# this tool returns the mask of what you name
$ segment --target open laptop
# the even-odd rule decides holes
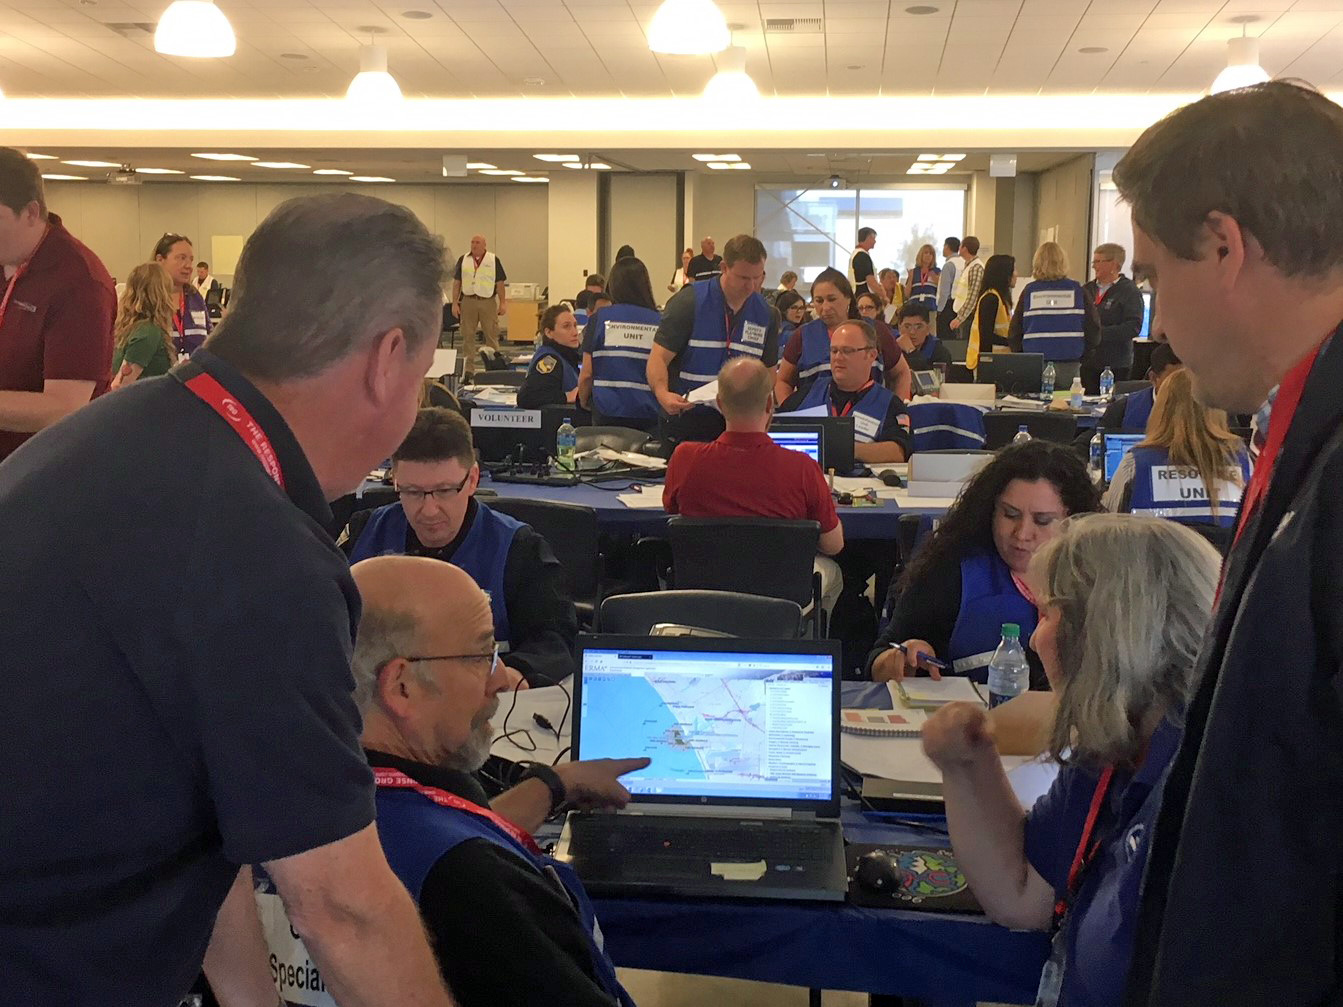
[[[791,428],[808,428],[819,425],[823,433],[823,450],[824,460],[823,469],[831,469],[841,474],[846,474],[854,468],[854,419],[852,415],[843,417],[777,414],[771,422],[770,429],[771,434]]]
[[[1113,432],[1106,431],[1102,433],[1104,450],[1104,476],[1107,484],[1113,482],[1116,473],[1125,455],[1146,437],[1145,433],[1135,433]]]
[[[1044,355],[1036,353],[981,353],[975,375],[975,383],[995,385],[999,396],[1008,395],[1037,395],[1041,392],[1044,366]]]
[[[822,424],[818,422],[810,424],[798,424],[779,427],[771,426],[767,435],[779,446],[805,454],[818,464],[823,471],[825,467],[824,436]]]
[[[575,759],[650,757],[651,766],[621,778],[633,801],[619,814],[570,812],[562,833],[558,855],[571,861],[589,891],[599,895],[661,895],[843,901],[847,886],[841,829],[838,820],[840,775],[838,727],[840,663],[839,642],[580,635],[574,684],[573,753]]]

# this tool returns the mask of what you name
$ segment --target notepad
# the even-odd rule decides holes
[[[842,731],[863,736],[916,738],[920,736],[921,728],[928,714],[922,709],[899,709],[893,710],[850,708],[841,711],[840,724]]]
[[[969,678],[956,676],[945,676],[939,680],[928,678],[911,678],[890,684],[894,687],[892,697],[899,706],[922,710],[933,710],[953,702],[969,702],[987,706],[986,699]]]

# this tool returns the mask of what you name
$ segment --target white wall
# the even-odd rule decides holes
[[[375,195],[410,208],[430,231],[443,237],[454,258],[467,250],[473,233],[483,233],[505,267],[511,281],[547,283],[548,263],[546,185],[310,185],[306,184],[256,185],[237,183],[165,183],[123,187],[97,184],[51,182],[46,184],[49,206],[62,217],[69,229],[98,254],[113,275],[124,279],[132,267],[150,258],[154,244],[167,231],[185,234],[193,240],[196,258],[210,260],[212,235],[248,235],[276,205],[294,196],[353,190]]]
[[[1090,261],[1089,234],[1091,219],[1092,173],[1095,155],[1084,155],[1040,173],[1037,184],[1036,219],[1037,236],[1041,241],[1052,232],[1056,241],[1062,246],[1068,258],[1071,276],[1081,282],[1088,278]]]
[[[559,170],[550,173],[548,215],[548,278],[551,303],[572,297],[583,288],[586,274],[600,269],[598,262],[598,172]]]
[[[716,239],[717,254],[721,254],[727,240],[738,234],[755,234],[755,185],[750,177],[739,177],[737,172],[725,171],[705,174],[686,174],[686,188],[694,187],[692,240],[687,244],[698,254],[700,240],[706,235]]]
[[[617,174],[609,177],[609,194],[607,246],[611,258],[621,245],[629,244],[648,268],[655,288],[659,290],[658,281],[663,275],[670,276],[672,262],[678,260],[680,247],[676,226],[677,216],[677,179],[675,174]],[[602,267],[608,271],[612,262],[606,262]]]

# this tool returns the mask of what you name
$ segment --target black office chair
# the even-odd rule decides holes
[[[546,539],[566,573],[581,625],[591,626],[600,600],[603,575],[603,560],[599,547],[597,514],[593,508],[571,504],[500,496],[488,500],[488,506],[527,524]]]
[[[642,452],[649,441],[649,433],[635,429],[617,426],[594,425],[579,429],[577,434],[576,451],[580,453],[602,447],[623,451]]]
[[[527,375],[524,371],[508,370],[487,370],[476,374],[472,384],[479,386],[494,386],[519,387]]]
[[[946,339],[941,341],[941,344],[947,348],[951,356],[953,363],[965,363],[969,345],[969,339]]]
[[[396,502],[398,498],[395,489],[390,486],[371,487],[360,496],[352,493],[341,497],[330,504],[333,520],[330,530],[333,536],[338,536],[344,530],[353,514],[360,511],[371,510]]]
[[[1076,435],[1076,419],[1071,413],[1059,413],[1003,410],[986,412],[983,417],[986,437],[985,449],[996,450],[1011,443],[1021,427],[1025,426],[1032,439],[1038,439],[1063,444],[1071,444]]]
[[[1147,380],[1126,380],[1124,381],[1116,381],[1113,391],[1115,397],[1126,395],[1141,391],[1151,386],[1151,382]]]
[[[648,635],[655,625],[667,624],[725,633],[740,637],[770,639],[794,639],[798,637],[802,622],[802,609],[795,601],[733,592],[703,590],[671,590],[612,596],[602,600],[598,625],[599,632],[627,635]]]
[[[806,611],[816,639],[824,634],[819,577],[812,568],[820,533],[818,522],[752,518],[689,518],[676,515],[668,521],[668,536],[672,549],[674,586],[679,589],[704,589],[761,595],[793,601]]]

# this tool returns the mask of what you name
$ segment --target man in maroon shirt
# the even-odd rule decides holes
[[[828,613],[842,589],[842,576],[833,557],[844,548],[844,535],[828,484],[817,463],[804,454],[775,445],[766,432],[773,416],[773,372],[753,358],[740,357],[730,360],[719,372],[717,404],[726,424],[726,431],[711,443],[684,442],[677,447],[669,463],[664,486],[663,502],[666,512],[691,517],[757,517],[790,520],[816,520],[821,527],[815,568],[822,578],[822,606]]]
[[[47,211],[43,185],[37,165],[17,150],[0,147],[0,259],[6,282],[0,309],[0,462],[34,433],[58,421],[107,389],[113,352],[114,284],[100,260],[65,229],[59,217]]]

